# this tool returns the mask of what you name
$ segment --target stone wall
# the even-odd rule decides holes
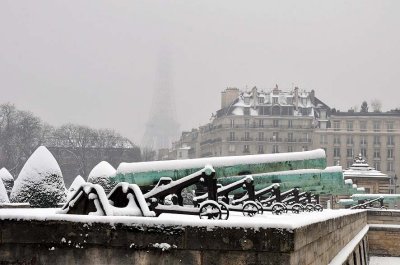
[[[264,229],[242,229],[244,228],[161,226],[131,225],[100,223],[87,224],[82,222],[23,220],[0,220],[0,264],[158,264],[239,264],[305,264],[328,264],[347,243],[366,225],[367,213],[358,211],[352,214],[315,223],[293,230],[272,228]]]

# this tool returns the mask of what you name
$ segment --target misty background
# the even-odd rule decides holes
[[[20,109],[31,111],[48,123],[57,126],[67,123],[83,124],[95,128],[112,128],[139,145],[145,130],[158,80],[157,75],[160,53],[167,52],[170,59],[170,71],[177,117],[181,130],[187,130],[208,122],[210,117],[220,106],[220,92],[230,85],[242,89],[248,87],[273,88],[277,83],[281,89],[290,89],[296,86],[308,90],[315,89],[317,97],[336,109],[346,110],[356,105],[360,106],[362,101],[381,100],[384,111],[398,107],[398,88],[400,73],[399,1],[182,1],[11,1],[2,0],[0,4],[0,103],[12,102]]]

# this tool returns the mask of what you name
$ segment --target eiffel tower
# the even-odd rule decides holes
[[[148,122],[146,124],[146,129],[142,141],[142,146],[150,149],[156,151],[163,148],[170,148],[173,141],[177,139],[179,132],[179,125],[176,119],[176,113],[173,89],[171,74],[171,67],[170,56],[168,52],[163,52],[159,58],[159,62],[151,110]]]

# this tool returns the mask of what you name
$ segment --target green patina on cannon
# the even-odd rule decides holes
[[[288,171],[302,169],[326,169],[326,158],[324,150],[319,149],[311,151],[276,154],[219,157],[182,160],[164,161],[132,163],[121,163],[117,170],[115,178],[115,182],[124,182],[133,183],[145,188],[155,185],[161,177],[169,177],[173,180],[177,180],[189,175],[203,168],[207,165],[211,165],[215,170],[218,181],[222,183],[223,179],[233,176],[239,176],[251,174],[257,174],[269,172]]]

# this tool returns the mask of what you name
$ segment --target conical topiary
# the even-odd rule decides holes
[[[84,179],[79,175],[74,179],[74,180],[68,190],[67,200],[68,202],[68,198],[70,198],[74,193],[82,184],[86,183]]]
[[[0,203],[9,203],[9,200],[6,189],[1,178],[0,179]]]
[[[87,182],[93,183],[94,184],[98,184],[103,187],[103,188],[107,195],[111,190],[116,184],[114,181],[114,178],[116,174],[116,169],[106,161],[102,161],[93,168],[89,174]]]
[[[14,184],[14,179],[10,172],[5,168],[3,167],[4,168],[0,169],[0,179],[2,179],[4,185],[7,192],[7,194],[9,197]]]
[[[10,201],[16,203],[20,203],[29,202],[32,207],[55,207],[59,203],[65,202],[66,196],[65,191],[66,191],[60,167],[54,157],[46,147],[40,146],[31,156],[26,162],[14,184],[11,194]]]

